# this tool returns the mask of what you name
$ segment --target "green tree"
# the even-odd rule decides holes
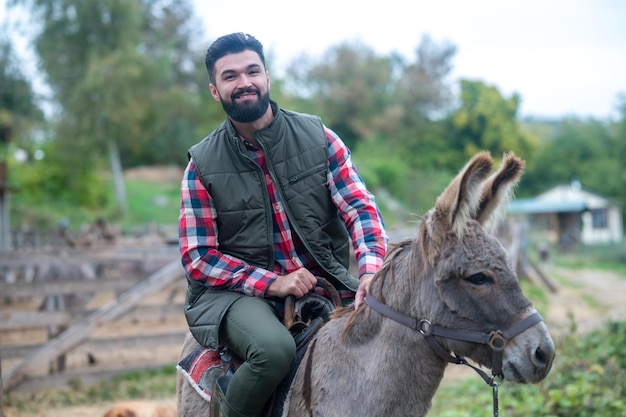
[[[300,98],[309,101],[309,105],[303,104],[304,100],[299,101],[303,110],[314,111],[322,117],[326,125],[333,129],[349,147],[353,148],[377,131],[384,118],[385,109],[390,100],[397,61],[392,57],[380,57],[369,47],[357,42],[346,42],[328,49],[318,63],[311,62],[309,58],[303,56],[294,61],[286,72],[291,80],[291,90],[299,94]]]
[[[0,129],[5,140],[11,139],[15,145],[30,154],[31,158],[35,147],[32,132],[44,119],[43,113],[37,102],[37,98],[30,81],[21,70],[22,64],[14,52],[12,42],[3,35],[9,32],[3,30],[0,36]],[[7,152],[9,144],[5,143],[2,151]]]
[[[561,120],[555,136],[544,141],[538,149],[535,157],[529,162],[526,174],[521,186],[526,192],[535,194],[559,184],[567,184],[574,180],[580,181],[585,189],[619,200],[622,204],[626,203],[623,191],[626,186],[626,176],[623,169],[624,159],[624,137],[620,138],[620,123],[617,123],[612,131],[607,122],[591,119],[586,120],[575,118]]]
[[[446,42],[437,44],[428,36],[424,36],[415,50],[414,60],[410,61],[403,60],[399,66],[399,76],[394,80],[393,93],[393,100],[382,114],[386,124],[382,133],[387,140],[410,166],[421,171],[444,167],[448,151],[447,146],[442,139],[442,128],[441,119],[449,112],[453,97],[449,78],[452,68],[452,61],[456,53],[456,47]]]
[[[125,211],[125,193],[122,175],[123,161],[120,154],[128,155],[128,161],[138,162],[145,153],[152,156],[157,152],[169,156],[176,153],[167,147],[175,143],[183,156],[187,145],[177,139],[192,135],[201,113],[197,96],[198,82],[193,50],[190,1],[173,2],[162,0],[112,0],[92,1],[70,0],[13,0],[18,4],[28,5],[33,14],[33,21],[41,23],[34,42],[46,79],[54,94],[59,116],[56,120],[56,160],[64,166],[66,188],[71,194],[83,190],[83,183],[94,178],[90,173],[104,169],[103,161],[108,158],[115,185],[115,193],[120,209]],[[163,141],[168,136],[171,142]]]
[[[452,113],[447,122],[447,133],[448,144],[458,158],[455,162],[455,166],[460,166],[478,151],[488,150],[496,157],[511,151],[525,159],[532,157],[536,144],[536,139],[523,129],[518,117],[520,98],[516,93],[509,98],[504,98],[496,87],[489,86],[480,81],[460,80],[460,107]]]
[[[33,149],[32,131],[43,118],[43,113],[36,103],[35,95],[30,82],[22,73],[20,63],[13,50],[11,41],[4,36],[8,31],[3,30],[0,34],[0,250],[6,250],[12,247],[9,233],[10,227],[10,210],[8,194],[15,183],[9,174],[10,170],[12,150],[17,147],[26,152],[32,157]]]

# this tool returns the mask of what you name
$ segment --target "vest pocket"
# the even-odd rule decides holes
[[[318,172],[325,171],[326,169],[326,165],[325,163],[313,167],[306,170],[293,176],[288,179],[289,184],[293,184],[303,179],[318,173]]]

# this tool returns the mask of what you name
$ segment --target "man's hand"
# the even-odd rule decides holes
[[[271,296],[283,298],[287,297],[289,295],[293,295],[297,298],[301,298],[315,287],[317,280],[313,274],[305,268],[301,268],[291,273],[283,276],[280,276],[269,285],[266,291],[266,296]]]
[[[369,290],[369,287],[373,277],[374,277],[374,274],[365,274],[360,277],[360,282],[358,288],[356,292],[354,305],[356,310],[363,300],[364,301],[366,295]]]

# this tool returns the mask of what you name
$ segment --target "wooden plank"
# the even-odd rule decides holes
[[[56,337],[39,349],[29,355],[20,363],[7,370],[2,376],[5,385],[4,389],[9,390],[18,385],[31,373],[47,366],[50,361],[71,350],[85,341],[92,333],[97,326],[103,323],[111,322],[126,313],[149,295],[164,288],[177,280],[181,280],[183,276],[183,270],[179,260],[177,259],[123,293],[115,300],[102,307]]]
[[[108,278],[61,280],[25,283],[20,282],[11,284],[0,283],[0,293],[7,297],[43,297],[51,295],[76,294],[91,294],[109,291],[123,291],[128,289],[144,278],[138,276],[129,275],[124,278]]]
[[[54,311],[50,312],[24,312],[4,313],[0,312],[0,331],[28,329],[69,324],[72,320],[73,315],[66,311]]]
[[[131,246],[117,245],[113,246],[90,248],[64,248],[63,250],[45,251],[34,251],[30,252],[26,250],[10,252],[0,252],[0,262],[5,266],[14,266],[35,265],[50,262],[74,263],[78,264],[86,262],[101,261],[132,261],[134,262],[148,260],[170,259],[179,256],[178,245],[165,245]]]
[[[96,310],[84,310],[73,313],[66,311],[38,312],[22,312],[4,313],[0,312],[0,331],[30,329],[51,326],[67,326],[73,324],[77,319],[93,313]],[[184,306],[182,303],[170,303],[172,304],[141,306],[140,305],[116,322],[141,321],[148,319],[152,319],[156,317],[165,319],[182,315]]]
[[[153,348],[156,346],[168,346],[177,345],[182,347],[185,335],[189,331],[185,328],[181,328],[181,330],[176,332],[158,333],[147,335],[116,337],[89,339],[72,350],[72,354],[85,354],[90,353],[96,355],[101,352],[120,351],[138,349],[143,350]],[[23,358],[34,353],[42,347],[42,344],[17,344],[15,345],[3,345],[0,355],[1,360]]]

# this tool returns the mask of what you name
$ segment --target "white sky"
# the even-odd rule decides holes
[[[262,42],[277,67],[269,70],[280,75],[281,68],[302,52],[317,57],[329,47],[347,40],[360,40],[382,54],[396,51],[412,60],[423,35],[427,33],[436,43],[449,42],[458,48],[454,58],[452,79],[465,78],[478,79],[495,86],[507,97],[515,91],[522,97],[521,115],[562,117],[570,115],[602,118],[613,117],[618,93],[626,93],[626,0],[389,0],[374,2],[350,0],[319,0],[306,2],[295,0],[221,0],[192,0],[210,41],[229,32],[242,31],[252,34]],[[0,0],[0,22],[4,20],[5,0]]]
[[[305,1],[283,0],[245,0],[221,1],[193,0],[210,40],[237,30],[256,36],[272,54],[279,68],[301,53],[318,56],[330,46],[346,40],[359,39],[380,53],[397,51],[411,60],[423,34],[428,34],[436,43],[449,42],[457,47],[452,78],[478,79],[495,86],[506,96],[516,92],[522,97],[521,115],[597,117],[602,118],[613,116],[618,92],[626,93],[626,0],[387,0],[383,1],[327,0]]]

